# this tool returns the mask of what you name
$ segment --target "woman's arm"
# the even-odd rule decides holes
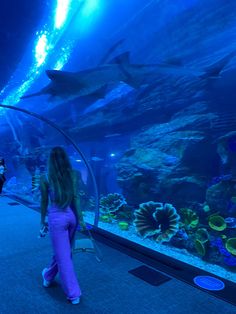
[[[74,196],[72,202],[72,207],[75,211],[75,213],[77,217],[78,222],[81,228],[85,228],[85,224],[83,218],[82,210],[81,208],[80,197],[78,193],[79,184],[78,183],[78,173],[77,175],[76,171],[73,171],[72,177],[73,179],[73,194]]]
[[[45,177],[43,176],[41,176],[40,181],[41,200],[40,208],[41,214],[41,224],[45,225],[45,220],[47,211],[48,203],[48,185]]]

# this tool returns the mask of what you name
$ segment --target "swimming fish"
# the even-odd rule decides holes
[[[205,70],[201,70],[189,68],[182,66],[165,63],[153,64],[134,64],[130,63],[129,52],[124,52],[107,63],[89,69],[76,72],[71,72],[56,70],[46,70],[46,74],[51,81],[49,84],[39,91],[35,93],[23,96],[20,98],[23,99],[48,94],[54,97],[59,97],[68,100],[79,97],[88,96],[88,95],[93,96],[97,99],[104,98],[107,92],[109,86],[123,82],[136,89],[143,85],[151,82],[159,78],[161,74],[168,75],[184,76],[188,75],[202,78],[206,78],[218,76],[227,63],[236,55],[236,52],[232,52],[209,67]]]

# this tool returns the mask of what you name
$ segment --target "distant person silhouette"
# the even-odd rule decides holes
[[[6,168],[5,162],[3,158],[0,158],[0,194],[2,194],[2,191],[4,183],[6,180],[5,176]]]
[[[82,215],[80,208],[80,199],[77,193],[77,173],[73,170],[67,154],[61,147],[54,147],[51,151],[48,162],[48,171],[46,175],[42,175],[40,180],[41,200],[41,230],[48,227],[45,221],[47,211],[48,213],[48,222],[50,235],[51,237],[54,255],[50,266],[42,271],[43,281],[43,287],[49,287],[58,273],[60,276],[62,287],[68,299],[73,304],[77,304],[80,302],[81,292],[76,276],[72,261],[71,247],[76,230],[79,223],[82,228],[85,228]]]

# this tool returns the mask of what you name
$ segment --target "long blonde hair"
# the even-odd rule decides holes
[[[74,196],[73,179],[73,172],[71,164],[68,156],[64,149],[58,146],[59,147],[54,147],[51,151],[48,162],[48,178],[50,187],[53,193],[53,200],[58,207],[64,209],[70,205],[72,201]]]

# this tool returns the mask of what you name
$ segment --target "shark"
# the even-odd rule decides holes
[[[130,52],[124,52],[105,64],[101,64],[93,68],[88,69],[76,72],[71,72],[59,70],[46,70],[46,74],[50,80],[50,83],[39,91],[34,93],[22,96],[21,99],[44,95],[48,94],[52,97],[58,97],[66,100],[86,96],[90,96],[94,97],[94,100],[105,98],[109,87],[114,86],[122,82],[136,89],[151,82],[156,81],[161,78],[161,75],[174,75],[179,77],[184,76],[193,76],[203,79],[219,77],[224,68],[236,54],[235,50],[205,69],[194,69],[179,65],[166,63],[150,64],[134,64],[130,62]]]

